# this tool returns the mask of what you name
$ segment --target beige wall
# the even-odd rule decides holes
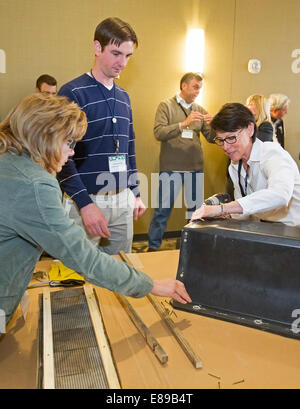
[[[288,0],[284,2],[280,0],[239,0],[236,7],[235,40],[232,76],[232,99],[243,102],[250,94],[259,92],[267,96],[271,93],[284,93],[290,97],[291,103],[288,114],[284,119],[286,131],[286,148],[292,155],[299,166],[300,138],[300,127],[298,105],[300,98],[300,75],[292,72],[292,64],[295,59],[291,57],[292,51],[300,48],[300,26],[299,22],[300,12],[300,0]],[[262,63],[261,73],[257,75],[249,74],[246,68],[248,58],[258,58]]]
[[[292,101],[288,115],[285,119],[287,138],[287,148],[297,162],[300,149],[300,126],[297,113],[300,75],[292,72],[291,67],[292,61],[291,54],[294,49],[300,48],[300,27],[298,20],[300,9],[300,0],[205,0],[62,0],[0,0],[0,49],[4,50],[6,57],[6,73],[0,73],[0,119],[4,117],[12,106],[21,98],[34,90],[35,80],[41,73],[49,73],[56,77],[60,85],[91,68],[93,61],[92,39],[95,27],[101,20],[109,16],[117,16],[131,23],[138,35],[140,44],[118,83],[127,89],[132,101],[136,136],[136,145],[138,169],[150,179],[150,173],[158,171],[158,158],[160,146],[154,139],[152,130],[155,111],[160,101],[175,94],[178,89],[179,80],[185,70],[184,61],[185,36],[188,28],[197,26],[205,30],[206,46],[203,98],[203,104],[209,112],[216,113],[223,103],[231,101],[244,102],[248,95],[259,92],[268,95],[272,92],[280,92],[288,94]],[[205,156],[205,197],[224,189],[224,180],[226,159],[220,149],[203,140]],[[183,209],[175,209],[168,225],[168,230],[180,230],[185,222]],[[150,208],[135,226],[135,233],[146,233],[151,219],[152,212]],[[262,71],[259,75],[248,74],[247,69],[248,58],[259,58],[262,63]],[[143,185],[142,191],[146,202],[147,190]],[[148,204],[150,205],[150,189],[148,195]]]

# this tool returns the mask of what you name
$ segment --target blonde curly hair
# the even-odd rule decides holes
[[[64,97],[45,95],[41,93],[36,93],[26,97],[15,106],[4,120],[0,124],[0,154],[7,152],[19,155],[25,153],[30,156],[33,162],[39,165],[51,174],[55,174],[61,158],[61,151],[63,142],[71,138],[77,141],[81,139],[86,132],[87,124],[86,114],[80,109],[76,103],[70,101]]]

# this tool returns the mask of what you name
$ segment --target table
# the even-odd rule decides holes
[[[300,341],[227,322],[177,310],[171,316],[196,353],[201,357],[203,364],[201,369],[194,368],[147,298],[138,299],[128,298],[131,304],[166,352],[169,358],[167,364],[161,364],[151,351],[114,294],[108,290],[94,286],[98,300],[122,387],[126,389],[179,389],[272,388],[300,388]],[[38,298],[43,288],[28,289],[30,301],[25,321],[19,307],[6,333],[0,340],[0,388],[35,388],[37,383],[37,364]],[[155,279],[176,276],[179,254],[179,250],[129,254],[129,258],[136,266]],[[51,260],[38,262],[36,270],[49,270]],[[169,300],[158,298],[163,304]]]

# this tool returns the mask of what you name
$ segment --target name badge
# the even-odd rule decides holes
[[[193,130],[188,129],[184,129],[182,132],[182,138],[189,139],[193,139]]]
[[[126,155],[114,155],[116,156],[111,156],[108,158],[109,162],[109,170],[111,173],[122,172],[127,171],[126,159]]]

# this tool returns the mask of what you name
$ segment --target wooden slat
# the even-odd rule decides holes
[[[51,305],[50,290],[51,289],[47,288],[43,290],[43,366],[44,370],[43,377],[43,389],[55,389],[54,364],[53,341],[52,324]]]
[[[200,369],[203,365],[201,360],[197,354],[194,351],[189,343],[178,328],[172,319],[168,315],[165,309],[160,303],[156,301],[155,297],[148,293],[147,297],[151,303],[163,320],[173,334],[179,344],[185,353],[196,369]]]
[[[132,321],[145,339],[150,348],[158,359],[162,364],[166,363],[168,360],[168,356],[161,346],[155,338],[151,333],[149,329],[144,323],[127,299],[122,295],[115,293],[115,295],[129,316]]]
[[[164,323],[166,324],[185,353],[196,369],[202,368],[203,365],[201,360],[197,354],[194,351],[179,329],[176,326],[174,322],[168,315],[167,311],[155,299],[151,294],[148,294],[147,297],[153,306],[162,318]],[[124,251],[120,251],[119,254],[123,261],[124,261],[129,265],[136,268],[134,264],[129,259]]]
[[[97,302],[94,293],[92,285],[85,285],[84,288],[85,293],[93,325],[97,342],[101,356],[107,379],[110,389],[119,389],[121,388],[119,380],[115,366],[113,360],[111,353],[110,347],[106,336],[102,319]]]

